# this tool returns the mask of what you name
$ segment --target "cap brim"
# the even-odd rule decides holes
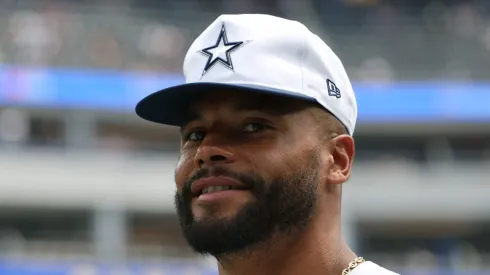
[[[315,102],[317,101],[312,97],[288,91],[255,85],[198,82],[196,83],[191,83],[170,87],[156,92],[142,99],[136,106],[136,114],[142,118],[149,121],[172,126],[180,126],[185,122],[189,106],[197,97],[205,93],[221,91],[225,90],[230,92],[237,91],[243,91],[267,94],[299,99]]]

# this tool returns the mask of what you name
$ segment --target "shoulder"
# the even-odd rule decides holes
[[[361,264],[352,271],[349,275],[400,275],[384,268],[372,262],[368,261]]]

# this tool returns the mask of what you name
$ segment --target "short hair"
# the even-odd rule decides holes
[[[327,110],[322,107],[316,106],[312,109],[312,114],[314,119],[318,126],[318,133],[324,137],[325,139],[329,139],[333,136],[348,134],[346,127],[331,113]]]

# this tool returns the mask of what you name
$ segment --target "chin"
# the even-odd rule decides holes
[[[228,219],[232,219],[236,216],[238,212],[243,209],[243,206],[237,207],[225,207],[203,208],[198,206],[193,208],[193,212],[194,220],[198,222],[204,220],[208,221]]]

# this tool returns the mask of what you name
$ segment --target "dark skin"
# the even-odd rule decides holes
[[[197,111],[181,129],[182,137],[180,156],[175,175],[177,189],[181,190],[185,182],[199,169],[205,167],[225,167],[230,170],[240,172],[254,171],[266,179],[271,179],[290,169],[298,169],[304,164],[313,151],[319,154],[319,178],[317,188],[318,199],[314,214],[306,227],[299,232],[290,233],[278,232],[259,244],[255,244],[242,251],[216,256],[220,275],[229,275],[252,274],[256,275],[275,274],[294,275],[298,274],[339,275],[356,256],[349,248],[341,236],[340,222],[341,202],[341,184],[349,180],[355,151],[353,138],[346,134],[340,123],[318,105],[300,100],[286,99],[249,93],[231,92],[214,92],[200,98],[191,106],[191,110]],[[251,193],[244,191],[237,195],[214,202],[199,203],[195,198],[191,204],[194,219],[232,218],[244,205],[256,199]]]

